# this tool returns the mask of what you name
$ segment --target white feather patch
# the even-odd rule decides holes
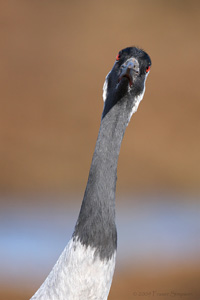
[[[130,111],[130,113],[128,122],[130,122],[131,116],[132,118],[133,112],[134,114],[137,110],[141,101],[142,101],[145,91],[145,85],[147,77],[149,73],[150,72],[148,72],[145,77],[144,86],[144,88],[141,94],[139,94],[136,98],[135,96],[134,103],[131,113]]]
[[[136,97],[135,96],[134,103],[134,104],[132,109],[130,113],[128,122],[130,122],[130,120],[133,114],[134,113],[136,112],[138,108],[140,103],[143,98],[145,91],[145,86],[143,92]]]
[[[102,300],[106,300],[108,296],[112,281],[115,266],[116,252],[111,259],[102,261],[100,258],[95,256],[95,249],[90,247],[83,246],[79,241],[74,241],[71,239],[56,263],[54,267],[45,281],[39,289],[31,299],[32,300],[96,300],[94,299]]]
[[[105,80],[103,87],[103,101],[105,102],[107,97],[107,93],[108,83],[108,77],[110,73],[111,72],[109,72],[106,77]]]

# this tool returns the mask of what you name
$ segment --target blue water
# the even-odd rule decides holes
[[[158,266],[163,266],[185,262],[190,263],[194,263],[200,260],[200,203],[198,199],[192,198],[191,199],[174,196],[151,197],[147,196],[139,197],[124,197],[117,196],[117,203],[118,252],[117,259],[118,266],[132,266],[144,265],[150,262]],[[12,280],[24,280],[28,281],[36,277],[38,281],[45,276],[46,276],[54,264],[70,238],[79,212],[81,199],[71,203],[62,201],[57,202],[57,197],[45,201],[35,202],[33,198],[27,198],[26,204],[20,205],[12,199],[5,201],[0,213],[0,255],[1,259],[0,272],[1,281]]]

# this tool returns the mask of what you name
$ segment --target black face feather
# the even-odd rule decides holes
[[[106,92],[105,107],[102,117],[106,116],[105,115],[112,107],[117,102],[126,96],[126,95],[132,97],[136,97],[143,93],[145,87],[145,83],[146,77],[150,69],[151,65],[151,60],[149,56],[146,52],[141,49],[134,47],[129,47],[120,51],[117,56],[116,61],[112,69],[108,75],[106,80],[107,80],[106,84],[107,88]]]
[[[119,58],[117,59],[116,60],[120,66],[127,60],[132,57],[133,57],[138,60],[140,67],[140,74],[146,74],[146,70],[150,65],[151,67],[151,60],[149,56],[146,52],[141,49],[134,47],[129,47],[120,51],[118,55]]]

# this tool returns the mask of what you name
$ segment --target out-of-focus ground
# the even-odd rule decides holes
[[[100,122],[103,105],[102,98],[102,88],[105,76],[113,65],[118,50],[129,45],[139,45],[149,53],[152,59],[152,69],[147,81],[145,98],[128,127],[122,147],[119,164],[119,176],[120,188],[129,189],[166,188],[170,187],[188,190],[199,190],[200,174],[200,142],[199,135],[200,121],[199,114],[200,108],[199,93],[199,57],[200,45],[199,36],[200,20],[199,16],[200,6],[199,1],[153,1],[77,1],[73,2],[69,1],[5,1],[0,10],[1,25],[0,29],[1,39],[0,72],[1,86],[0,135],[1,139],[0,156],[0,187],[2,191],[41,190],[71,190],[84,188]]]
[[[55,196],[66,194],[66,204],[63,213],[67,207],[76,204],[76,216],[86,182],[97,135],[103,106],[102,91],[105,76],[111,69],[118,51],[127,46],[134,45],[142,47],[148,52],[152,60],[152,68],[147,80],[145,97],[127,129],[123,142],[119,161],[117,191],[123,202],[123,195],[128,195],[132,199],[136,195],[145,194],[146,203],[155,191],[168,196],[154,197],[159,201],[161,216],[165,210],[176,212],[178,220],[174,212],[172,227],[169,212],[165,223],[155,215],[157,228],[161,224],[159,234],[165,238],[165,230],[169,229],[167,240],[172,253],[177,241],[184,241],[183,247],[177,245],[182,260],[174,260],[161,252],[159,262],[154,259],[155,253],[149,256],[148,247],[141,253],[149,259],[135,267],[134,250],[129,264],[118,263],[109,299],[183,299],[200,300],[199,282],[200,272],[199,258],[196,254],[200,248],[200,233],[198,221],[192,223],[193,209],[200,215],[199,207],[200,177],[200,120],[199,63],[200,43],[199,37],[200,25],[200,1],[166,1],[162,0],[136,1],[77,1],[29,0],[11,1],[0,3],[0,91],[1,95],[0,116],[0,178],[1,234],[3,242],[1,258],[4,262],[4,274],[0,273],[0,299],[27,299],[32,295],[48,272],[41,275],[43,267],[37,269],[39,281],[31,280],[32,269],[19,259],[19,249],[26,248],[26,255],[31,257],[31,249],[21,228],[27,228],[28,240],[34,240],[34,235],[44,226],[52,228],[53,222],[58,223],[58,216],[50,220],[48,214],[39,216],[39,221],[33,208],[52,207],[55,211],[54,201],[58,207],[63,206],[64,198]],[[148,238],[150,248],[160,249],[160,236],[151,243],[151,233],[135,228],[130,238],[132,242],[137,232],[141,232],[141,239]],[[185,206],[186,201],[188,206],[184,211],[185,219],[179,219],[181,214],[176,208]],[[55,255],[49,264],[49,269],[60,253],[60,250],[55,250]],[[12,274],[16,260],[22,262],[18,269]],[[168,257],[167,269],[158,266]],[[37,244],[37,259],[44,254]],[[188,249],[196,250],[194,255],[190,252],[184,252],[188,240]],[[170,195],[179,195],[178,206]],[[119,223],[119,232],[125,222],[123,217]],[[150,228],[154,228],[152,213]],[[118,206],[118,214],[123,216]],[[127,248],[130,243],[125,239]],[[126,235],[125,228],[121,235]],[[45,258],[49,261],[51,254]],[[54,234],[49,230],[48,235]],[[54,236],[53,243],[57,241]]]
[[[179,270],[172,272],[165,272],[153,275],[145,270],[136,270],[133,275],[133,272],[125,272],[121,271],[121,273],[114,277],[113,283],[110,291],[109,300],[133,299],[134,300],[141,299],[156,300],[163,299],[167,300],[176,299],[184,299],[199,300],[199,282],[200,272],[195,268],[182,268],[181,265]],[[29,299],[30,295],[30,290],[26,287],[22,290],[16,289],[14,290],[9,287],[6,289],[2,289],[0,293],[2,299],[9,299],[22,300]]]
[[[117,201],[117,216],[118,238],[117,265],[111,297],[124,300],[123,295],[127,295],[125,299],[136,299],[144,293],[148,293],[145,297],[153,297],[160,300],[158,293],[170,294],[168,299],[176,293],[187,299],[199,299],[200,294],[199,281],[200,266],[199,262],[200,242],[199,234],[200,228],[199,214],[200,206],[196,198],[190,198],[190,204],[187,198],[158,195],[142,197],[137,196],[128,198],[118,194]],[[24,294],[24,298],[34,293],[46,277],[71,236],[80,206],[73,196],[63,197],[67,200],[71,200],[70,204],[58,197],[52,198],[48,197],[49,201],[48,206],[43,202],[40,206],[35,205],[33,196],[22,200],[27,205],[20,206],[14,202],[16,195],[13,200],[6,197],[7,203],[14,203],[0,212],[1,255],[2,259],[0,271],[2,300],[7,292],[8,299],[15,289],[17,294]]]

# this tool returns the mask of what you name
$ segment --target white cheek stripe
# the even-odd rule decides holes
[[[95,256],[95,249],[89,246],[87,247],[81,244],[80,241],[74,241],[71,239],[61,255],[47,278],[39,289],[31,299],[32,300],[84,300],[89,299],[93,300],[97,299],[106,300],[108,296],[112,281],[115,266],[116,252],[113,255],[110,260],[102,260],[97,256]]]
[[[134,113],[136,112],[138,108],[140,103],[143,98],[145,91],[145,86],[143,92],[136,97],[135,96],[134,105],[131,112],[130,111],[129,120],[128,122],[129,122],[133,114]]]
[[[109,72],[106,77],[105,80],[103,87],[103,101],[105,102],[107,97],[107,93],[108,83],[108,77],[110,73],[111,72]]]
[[[139,106],[139,105],[143,98],[145,91],[145,85],[147,77],[149,73],[150,72],[148,72],[145,77],[144,86],[144,88],[141,94],[140,94],[136,97],[135,97],[134,101],[134,105],[131,112],[130,113],[128,122],[129,122],[133,114],[134,113],[136,112]]]

